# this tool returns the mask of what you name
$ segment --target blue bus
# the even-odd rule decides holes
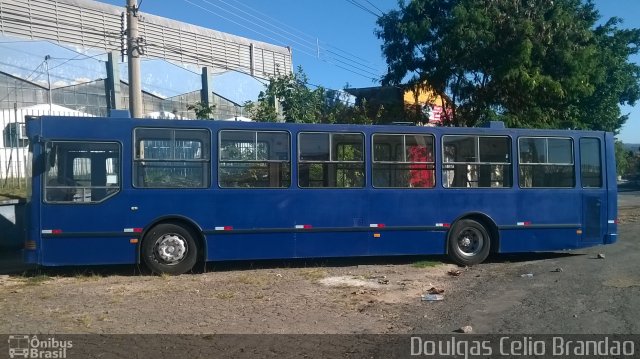
[[[124,264],[144,263],[155,273],[181,274],[190,271],[197,262],[232,260],[445,254],[461,266],[481,263],[489,254],[573,249],[616,242],[617,208],[614,139],[612,133],[588,131],[509,129],[497,122],[485,128],[465,128],[374,125],[303,124],[115,118],[51,117],[27,118],[31,188],[27,206],[29,224],[24,246],[27,262],[45,266]]]

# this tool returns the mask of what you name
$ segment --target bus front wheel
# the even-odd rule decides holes
[[[195,237],[191,231],[179,225],[171,223],[162,223],[152,228],[144,237],[141,249],[143,259],[145,263],[151,271],[157,274],[166,274],[177,275],[182,274],[191,270],[195,264],[197,259],[197,247],[195,241]]]
[[[483,262],[489,256],[491,239],[485,227],[480,223],[471,219],[463,219],[456,222],[451,228],[448,238],[448,254],[452,261],[459,265],[474,265]]]

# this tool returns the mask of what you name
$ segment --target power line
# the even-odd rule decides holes
[[[270,20],[269,22],[240,9],[237,7],[227,3],[223,0],[217,0],[228,5],[233,8],[251,16],[252,17],[257,19],[266,24],[308,43],[312,46],[330,53],[337,54],[324,48],[319,45],[324,45],[328,48],[332,48],[344,54],[340,56],[350,61],[353,61],[363,66],[375,71],[379,71],[381,69],[372,67],[366,64],[372,64],[371,62],[345,50],[330,44],[324,41],[320,41],[318,37],[308,34],[277,19],[247,5],[238,0],[231,0],[254,12]],[[307,38],[306,39],[281,28],[285,27]],[[280,24],[282,27],[275,26],[274,23]],[[355,58],[361,61],[355,61],[350,58]]]
[[[354,64],[339,60],[335,60],[351,68],[346,68],[343,66],[336,66],[338,67],[355,74],[370,79],[380,76],[379,74],[363,68],[358,63]],[[194,3],[188,0],[184,0],[191,4],[222,18],[235,24],[251,31],[262,35],[274,41],[279,42],[279,40],[254,29],[246,26],[202,6]],[[334,60],[333,58],[318,58],[318,56],[302,49],[298,48],[300,52],[311,57],[333,65],[337,65],[330,60]],[[231,11],[224,9],[219,6],[214,4],[207,0],[202,0],[202,1],[233,15],[242,18],[241,16]],[[303,46],[313,51],[316,50],[308,45],[302,44],[300,42],[293,40],[293,42]],[[261,25],[257,24],[257,26],[280,36],[283,36]]]
[[[58,68],[70,62],[71,61],[94,59],[101,62],[107,62],[99,59],[95,59],[96,57],[101,56],[108,54],[109,53],[102,53],[93,56],[89,56],[84,54],[79,54],[72,58],[59,58],[51,57],[51,59],[58,60],[67,60],[49,69],[50,71],[54,69]],[[86,57],[82,59],[78,58],[80,56],[84,56]],[[76,67],[80,68],[81,67],[75,66]]]
[[[267,35],[262,32],[249,27],[241,23],[231,19],[212,10],[201,5],[195,3],[189,0],[183,0],[186,2],[210,13],[226,20],[232,23],[250,31],[263,36],[267,38],[280,44],[285,45],[282,41],[275,38],[271,36]],[[205,2],[237,17],[241,17],[234,13],[218,6],[206,0],[202,0]],[[298,52],[299,51],[303,53],[312,57],[317,57],[316,55],[298,48]],[[296,41],[292,41],[297,44],[303,47],[310,48],[312,52],[316,50],[315,49]],[[268,29],[261,25],[257,25],[257,26],[273,33],[273,30]]]
[[[337,64],[329,60],[333,60],[335,59],[320,58],[316,55],[299,48],[297,50],[306,55],[311,57],[333,65],[344,70],[365,78],[375,80],[379,74],[363,69],[358,66],[341,61],[339,61],[348,65],[351,69]],[[282,43],[280,40],[249,27],[234,20],[228,18],[210,9],[194,3],[189,0],[183,0],[186,2],[201,9],[213,14],[248,30],[266,37],[273,41],[280,43]],[[240,16],[225,9],[221,9],[232,14],[235,16],[240,17]],[[220,8],[218,5],[212,4],[214,7]],[[202,0],[210,4],[211,4],[208,0]],[[265,26],[257,25],[263,28]],[[296,40],[295,42],[299,44]]]
[[[186,54],[182,52],[178,47],[178,49],[151,43],[146,45],[152,46],[164,49],[171,52],[181,55],[186,56],[198,61],[202,62],[209,61],[208,59],[205,59],[198,56]],[[263,80],[254,76],[249,72],[242,71],[237,69],[232,69],[228,68],[228,70],[250,76],[262,83],[266,84]],[[330,90],[349,94],[342,90],[337,89],[329,88],[325,86],[316,85],[312,83],[307,82],[308,85],[316,87],[321,87]],[[242,66],[238,66],[242,68],[250,69]],[[179,66],[174,64],[173,64],[175,66]]]
[[[381,15],[384,15],[384,12],[373,3],[371,1],[367,0],[365,0],[365,1],[379,12],[380,12]]]
[[[235,6],[228,3],[223,0],[217,0],[229,6],[234,9],[251,17],[260,21],[261,22],[274,27],[279,30],[291,36],[299,39],[304,42],[311,45],[304,45],[314,50],[316,46],[316,43],[303,38],[299,36],[281,28],[276,26],[271,23],[264,20],[254,15]],[[201,0],[212,5],[216,7],[221,8],[219,6],[215,5],[208,1]],[[277,35],[281,35],[271,30],[267,29],[269,31]],[[229,12],[229,11],[223,9],[224,11]]]
[[[304,46],[312,51],[316,50],[318,51],[323,50],[327,52],[338,56],[348,61],[352,61],[358,65],[369,69],[375,71],[379,70],[359,61],[355,61],[343,55],[338,54],[330,50],[327,50],[319,46],[319,39],[314,39],[317,41],[311,41],[293,33],[282,28],[272,23],[239,8],[223,0],[217,0],[222,3],[223,3],[236,10],[251,17],[267,25],[272,27],[281,32],[288,35],[288,36],[283,35],[275,31],[268,29],[267,30],[279,36],[281,36],[289,40],[293,37],[305,42]],[[212,4],[206,0],[201,0],[203,1],[219,8],[219,6]],[[305,35],[308,37],[313,39],[311,35]],[[292,40],[296,43],[300,43],[294,40]],[[266,29],[265,27],[258,25],[259,26]]]
[[[145,59],[141,59],[142,62],[147,62],[161,60],[159,61],[163,61],[173,66],[183,70],[199,76],[202,74],[197,72],[196,72],[187,68],[174,63],[165,59],[157,59],[151,58],[147,58]]]
[[[42,61],[31,73],[27,76],[26,81],[33,82],[33,80],[37,79],[40,75],[39,75],[35,78],[32,80],[29,78],[40,69],[45,62],[46,61]],[[17,87],[7,93],[7,95],[1,99],[0,98],[0,102],[4,101],[6,99],[17,90]],[[42,71],[41,74],[43,74]]]
[[[376,17],[376,18],[380,18],[380,15],[379,15],[375,13],[371,10],[363,5],[359,3],[354,0],[345,0],[349,3],[372,15]]]
[[[373,65],[373,63],[361,57],[350,52],[340,48],[318,38],[317,36],[311,35],[292,26],[258,10],[246,4],[239,0],[230,0],[268,19],[269,21],[262,20],[263,22],[268,24],[274,27],[273,23],[277,23],[301,35],[306,37],[311,40],[305,40],[315,45],[317,40],[321,45],[324,45],[328,48],[332,48],[346,55],[360,60],[368,63]],[[379,70],[375,69],[371,68],[374,70]]]

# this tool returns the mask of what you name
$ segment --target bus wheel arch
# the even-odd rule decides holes
[[[167,217],[155,221],[146,228],[141,236],[141,242],[139,246],[139,257],[144,264],[153,272],[157,274],[165,274],[178,275],[191,271],[198,261],[202,261],[206,258],[205,251],[206,247],[202,231],[195,223],[187,219],[172,217]]]
[[[447,234],[446,251],[449,256],[456,264],[463,265],[472,265],[481,263],[487,258],[489,254],[497,252],[499,248],[499,234],[497,226],[493,220],[487,215],[480,213],[471,213],[461,216],[455,220]]]

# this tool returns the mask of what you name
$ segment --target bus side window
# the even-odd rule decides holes
[[[573,140],[570,138],[554,137],[522,137],[518,139],[519,153],[519,185],[523,188],[570,188],[575,186],[575,173],[573,157]]]
[[[47,159],[44,183],[45,202],[60,203],[76,202],[93,203],[100,202],[120,191],[119,182],[120,170],[119,166],[120,150],[119,144],[115,143],[83,142],[69,141],[63,142],[47,143]]]

